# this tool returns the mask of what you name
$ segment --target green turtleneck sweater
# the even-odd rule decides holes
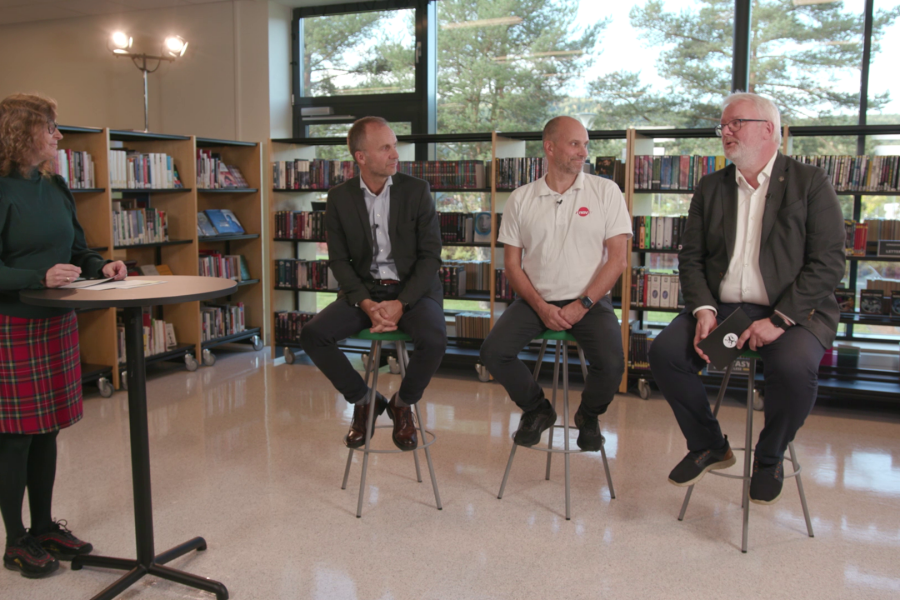
[[[44,318],[66,314],[67,309],[43,307],[23,303],[19,299],[19,291],[25,289],[43,289],[42,281],[47,271],[56,264],[72,264],[82,268],[82,277],[96,278],[107,261],[103,257],[87,248],[83,231],[76,218],[74,198],[61,177],[42,177],[35,169],[27,178],[16,172],[0,178],[0,314],[25,318]]]

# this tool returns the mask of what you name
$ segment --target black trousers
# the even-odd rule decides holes
[[[361,308],[352,306],[343,298],[338,298],[302,328],[300,338],[302,348],[348,402],[356,403],[363,399],[368,391],[365,381],[358,371],[354,369],[345,355],[337,346],[338,341],[346,339],[371,326],[371,320]],[[411,354],[406,376],[403,380],[399,391],[400,399],[407,404],[418,402],[439,366],[447,345],[446,325],[443,310],[439,303],[428,297],[422,297],[404,313],[398,323],[398,329],[411,337],[414,350]],[[371,291],[372,299],[377,302],[396,299],[400,291],[399,286],[380,286]]]
[[[765,420],[754,454],[762,463],[771,464],[782,459],[787,447],[811,411],[817,395],[818,368],[825,350],[813,334],[799,326],[793,326],[786,331],[774,342],[758,349],[764,362]],[[689,313],[682,313],[656,337],[650,348],[650,365],[654,379],[672,408],[691,452],[722,446],[724,439],[718,421],[713,417],[707,392],[698,374],[705,364],[692,346],[697,320]],[[740,306],[753,321],[769,317],[774,312],[770,306],[746,304],[719,304],[717,322],[721,322]]]
[[[530,370],[518,357],[519,352],[538,335],[547,329],[537,313],[523,299],[516,299],[503,313],[481,347],[480,358],[493,377],[503,385],[512,400],[525,412],[537,407],[544,395],[542,389],[534,379]],[[589,416],[595,416],[605,413],[619,386],[624,370],[624,360],[620,325],[614,312],[610,298],[606,295],[577,323],[569,330],[583,350],[588,365],[588,375],[582,395],[581,408]],[[550,302],[561,307],[572,301]]]

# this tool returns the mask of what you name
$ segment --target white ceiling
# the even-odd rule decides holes
[[[114,14],[160,8],[168,8],[220,2],[229,2],[233,0],[0,0],[0,25],[59,19],[75,18],[95,15]],[[357,1],[363,0],[272,0],[286,6],[294,7]]]

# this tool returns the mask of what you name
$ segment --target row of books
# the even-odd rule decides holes
[[[316,290],[338,290],[338,282],[328,266],[329,260],[276,259],[276,288],[298,288]]]
[[[455,314],[455,321],[456,337],[460,338],[479,339],[485,339],[490,330],[490,317],[489,313],[481,312],[464,312]]]
[[[846,256],[865,256],[867,252],[868,227],[866,223],[860,223],[851,219],[845,219],[845,244],[844,248]]]
[[[324,241],[326,237],[325,211],[275,211],[275,238]]]
[[[300,332],[303,326],[315,317],[315,313],[296,311],[276,311],[274,321],[275,337],[276,343],[298,343],[300,339]]]
[[[723,168],[731,163],[723,156],[698,156],[680,155],[662,156],[640,155],[635,157],[634,169],[635,189],[640,190],[693,190],[703,176]]]
[[[122,246],[163,242],[168,241],[166,213],[153,208],[123,209],[120,202],[113,202],[113,240],[114,246]]]
[[[792,157],[799,161],[823,168],[829,176],[836,191],[841,192],[851,192],[860,191],[871,192],[888,191],[893,192],[900,191],[900,156],[876,156],[820,155],[814,156],[798,155]]]
[[[456,266],[443,264],[439,269],[438,275],[443,286],[443,291],[444,297],[450,298],[464,296],[467,292],[467,282],[466,271],[463,266]]]
[[[867,230],[867,238],[868,242],[877,242],[881,240],[900,240],[900,220],[892,219],[867,219],[865,223]]]
[[[597,157],[595,163],[594,173],[598,176],[614,181],[620,189],[624,191],[625,185],[625,164],[620,160],[614,157]]]
[[[652,333],[650,330],[634,329],[630,333],[628,364],[628,369],[649,369],[649,351],[653,338],[651,337]]]
[[[544,158],[517,157],[513,158],[495,158],[496,174],[496,183],[497,189],[512,190],[542,177],[547,172],[547,164]]]
[[[652,272],[645,267],[632,268],[631,291],[631,305],[635,307],[648,308],[678,308],[683,306],[684,302],[681,296],[680,281],[677,272],[672,273]]]
[[[326,190],[358,175],[358,167],[354,161],[344,161],[317,159],[309,160],[297,159],[285,161],[274,161],[272,165],[273,173],[274,188],[286,190],[294,189],[303,190]]]
[[[235,305],[227,304],[222,305],[214,304],[205,304],[200,307],[202,341],[207,341],[242,332],[246,330],[245,321],[245,311],[243,303],[239,302]]]
[[[171,189],[183,187],[172,157],[162,153],[141,153],[132,151],[112,149],[110,153],[110,180],[113,188],[128,189]]]
[[[239,234],[245,233],[245,230],[236,216],[230,209],[208,209],[197,214],[197,232],[199,237],[208,237],[220,235]]]
[[[210,189],[248,188],[249,186],[237,166],[226,165],[220,154],[201,148],[197,150],[197,184],[199,188]]]
[[[859,315],[889,315],[895,317],[900,317],[900,282],[894,282],[879,280],[870,280],[870,285],[877,285],[882,287],[863,289],[859,291]],[[856,292],[845,288],[837,288],[834,293],[842,313],[856,313]],[[892,286],[896,289],[890,289],[892,283],[897,285]]]
[[[484,161],[470,160],[462,161],[401,161],[398,165],[399,172],[428,181],[433,190],[450,189],[484,189],[486,185]]]
[[[468,213],[464,212],[439,212],[439,218],[441,238],[443,243],[489,243],[491,238],[491,213],[487,212]],[[503,216],[498,213],[498,229]]]
[[[687,220],[687,216],[633,216],[633,230],[632,249],[661,250],[681,250],[682,240]]]
[[[143,323],[143,344],[145,357],[162,353],[177,347],[174,325],[153,317],[149,307],[146,307],[142,315]],[[119,364],[126,364],[126,357],[124,314],[120,311],[117,316],[117,356]]]
[[[217,277],[229,279],[236,281],[246,281],[252,279],[250,275],[248,265],[246,259],[243,255],[223,255],[219,252],[215,250],[201,249],[199,252],[199,276]]]
[[[55,172],[65,180],[70,189],[89,189],[95,187],[95,171],[92,156],[87,152],[68,149],[58,149],[57,154],[57,159],[54,164]]]
[[[446,266],[462,267],[465,271],[466,289],[467,292],[488,292],[490,287],[491,267],[491,263],[484,261],[472,261],[446,260],[442,262]]]
[[[516,294],[505,273],[505,269],[497,269],[495,272],[495,291],[496,299],[505,300],[513,300],[516,298]]]

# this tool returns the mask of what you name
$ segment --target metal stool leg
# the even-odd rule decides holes
[[[368,414],[367,428],[364,454],[359,493],[357,512],[357,518],[361,518],[362,507],[365,491],[365,484],[371,439],[373,431],[375,408],[375,404],[371,404]],[[370,353],[374,362],[372,366],[373,379],[369,395],[369,402],[372,403],[376,402],[376,393],[381,347],[381,341],[373,341]]]
[[[435,497],[437,510],[442,510],[442,503],[440,498],[438,486],[429,447],[425,447],[424,450]],[[404,341],[398,342],[398,353],[401,354],[400,359],[401,371],[404,377],[405,377],[409,361],[408,352]],[[420,439],[424,445],[427,440],[422,419],[421,417],[418,402],[414,406],[416,419],[419,425],[419,433]],[[419,464],[417,451],[414,451],[414,455],[416,466],[418,481],[422,482],[421,476],[419,470]]]
[[[718,392],[716,401],[712,412],[714,417],[716,417],[729,382],[734,364],[732,362],[727,368],[722,383]],[[690,485],[687,491],[678,519],[679,521],[683,521],[690,498],[694,489],[694,485]]]
[[[799,472],[800,470],[800,466],[794,449],[793,442],[788,443],[788,449],[790,453],[790,459],[792,463],[794,471],[796,473],[795,478],[797,482],[798,490],[803,510],[809,537],[814,537],[813,529],[806,499]]]
[[[553,374],[552,397],[552,405],[555,413],[558,387],[560,362],[561,342],[557,341],[555,351],[555,358]],[[545,480],[549,480],[550,478],[552,453],[548,451],[547,458]],[[548,449],[553,449],[555,423],[549,427]]]
[[[571,507],[570,504],[570,457],[569,422],[568,371],[568,342],[562,342],[563,356],[562,355],[563,398],[563,410],[564,414],[563,418],[565,459],[565,486],[566,508],[566,520],[570,520]],[[559,342],[557,342],[557,350],[559,353]],[[559,360],[559,354],[557,354],[557,360]]]
[[[498,499],[502,499],[502,498],[511,468],[515,454],[517,446],[517,444],[513,443],[507,465],[498,495]]]
[[[605,451],[605,438],[601,444],[600,450],[605,473],[610,493],[611,499],[615,499],[616,497],[607,458]],[[586,382],[588,375],[588,370],[585,357],[582,349],[580,346],[576,345],[584,381]]]
[[[345,491],[348,480],[349,473],[351,468],[353,454],[354,450],[349,448],[348,452],[348,456],[342,483],[341,489]],[[370,352],[365,365],[365,381],[368,387],[369,381],[369,377],[373,364],[373,353]]]
[[[747,421],[746,423],[743,490],[742,500],[743,516],[742,552],[746,554],[747,550],[749,525],[749,494],[751,470],[751,457],[753,406],[753,393],[755,381],[756,365],[756,359],[752,358],[749,361],[749,367],[747,389]]]
[[[399,340],[396,344],[397,355],[401,375],[401,379],[405,379],[406,375],[406,371],[408,364],[408,355],[406,351],[405,342]],[[413,453],[417,482],[421,483],[422,481],[419,459],[418,454],[418,450],[414,448]],[[423,444],[424,442],[424,433],[423,435]]]

